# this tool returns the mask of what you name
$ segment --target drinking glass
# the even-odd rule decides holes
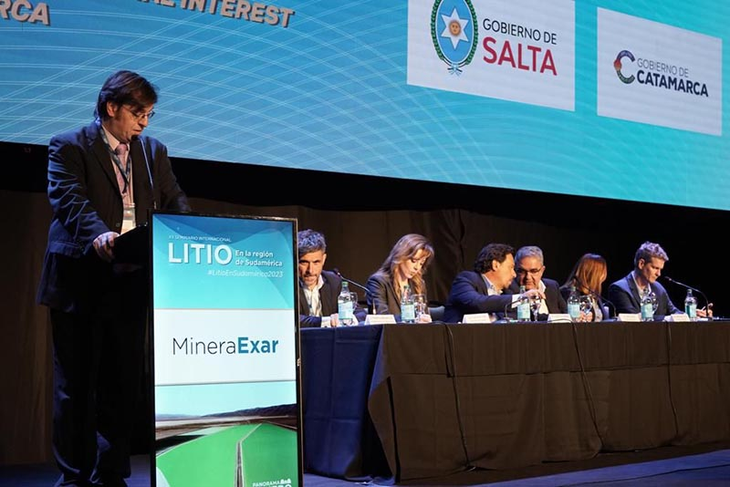
[[[539,312],[542,302],[541,298],[538,295],[530,300],[530,307],[532,314],[532,320],[534,321],[538,321],[538,316]]]
[[[592,316],[593,310],[593,301],[591,297],[587,295],[580,296],[580,301],[581,321],[590,321],[590,317]]]
[[[415,317],[416,322],[423,322],[420,315],[429,315],[429,311],[427,297],[423,294],[414,294],[413,297],[414,301]]]
[[[358,296],[356,292],[351,291],[350,294],[352,306],[353,311],[352,318],[349,323],[346,324],[349,326],[358,325],[358,319],[355,314],[355,310],[357,309],[358,305]]]

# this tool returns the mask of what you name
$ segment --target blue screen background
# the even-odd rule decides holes
[[[173,7],[135,0],[114,1],[67,0],[47,2],[51,25],[0,19],[0,141],[46,145],[52,135],[91,122],[98,89],[107,76],[118,69],[132,69],[157,84],[161,95],[147,133],[164,141],[173,157],[412,179],[728,210],[728,135],[714,136],[596,116],[596,8],[608,9],[727,40],[730,30],[730,3],[708,1],[578,1],[575,5],[576,45],[575,112],[406,85],[408,1],[342,2],[338,0],[289,0],[275,5],[295,10],[286,28],[184,10],[177,1]],[[723,63],[722,79],[728,79],[728,63]],[[729,126],[723,109],[722,126]]]

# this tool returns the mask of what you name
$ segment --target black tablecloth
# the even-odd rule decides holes
[[[367,411],[368,396],[382,328],[381,326],[361,326],[344,328],[302,328],[301,339],[303,412],[304,416],[304,455],[305,469],[326,476],[353,479],[364,479],[381,474],[388,477],[389,470],[378,438]]]
[[[305,467],[322,475],[353,479],[391,474],[396,480],[445,475],[472,467],[497,469],[516,468],[543,462],[590,458],[599,452],[644,449],[670,444],[687,445],[730,439],[730,322],[700,323],[542,323],[495,325],[390,325],[329,329],[302,330]]]

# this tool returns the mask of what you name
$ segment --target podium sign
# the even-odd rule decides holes
[[[152,318],[151,335],[155,448],[152,464],[153,485],[161,487],[237,486],[297,487],[302,485],[301,432],[299,399],[298,338],[296,306],[296,219],[215,216],[153,212],[150,221],[152,297]]]

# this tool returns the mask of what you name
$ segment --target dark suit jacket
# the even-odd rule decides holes
[[[368,308],[374,310],[374,314],[392,314],[396,317],[396,321],[400,321],[400,301],[396,295],[395,288],[390,279],[385,276],[380,275],[376,273],[370,276],[365,284],[368,290],[367,297]]]
[[[546,302],[549,313],[567,313],[567,304],[560,291],[560,287],[557,281],[547,278],[542,278],[542,281],[545,285]],[[519,294],[519,284],[514,279],[507,291],[513,294]],[[547,320],[547,315],[540,315],[538,319]]]
[[[639,313],[641,310],[641,299],[638,288],[631,272],[627,276],[611,284],[608,289],[608,299],[616,306],[616,313]],[[657,308],[654,315],[656,320],[660,321],[667,315],[680,313],[684,312],[677,308],[670,299],[666,290],[659,282],[655,282],[650,285],[653,292],[655,293],[657,301]]]
[[[395,288],[392,282],[387,276],[381,275],[376,272],[369,277],[366,283],[366,288],[368,289],[367,298],[368,308],[374,310],[374,314],[392,314],[399,323],[401,321],[400,308],[400,301],[396,294]],[[413,290],[413,284],[409,280],[409,284]],[[425,288],[422,294],[426,295]]]
[[[321,274],[323,279],[323,285],[319,292],[322,311],[322,316],[329,316],[334,313],[338,313],[338,305],[337,298],[341,290],[342,282],[342,278],[333,272],[323,270]],[[300,327],[321,327],[322,317],[314,316],[309,316],[309,305],[301,283],[300,282],[298,291],[299,297],[299,313]],[[355,318],[360,322],[364,321],[368,312],[356,303],[354,310]]]
[[[123,215],[123,204],[109,151],[100,134],[101,126],[95,122],[89,126],[53,137],[49,145],[48,182],[48,196],[53,212],[43,270],[38,292],[38,302],[63,311],[77,311],[87,308],[96,300],[98,290],[112,275],[112,265],[101,260],[93,248],[93,240],[102,233],[121,230]],[[129,156],[132,164],[133,191],[137,225],[147,223],[149,209],[155,205],[162,210],[190,211],[186,196],[177,183],[164,145],[155,139],[143,136],[131,143]],[[154,191],[148,173],[147,162],[151,173]]]
[[[512,302],[512,294],[506,294],[489,296],[487,284],[481,274],[474,271],[462,271],[457,275],[452,283],[449,297],[445,306],[444,321],[450,323],[456,323],[462,321],[464,314],[483,313],[496,313],[497,318],[502,318],[506,307],[510,306]]]

